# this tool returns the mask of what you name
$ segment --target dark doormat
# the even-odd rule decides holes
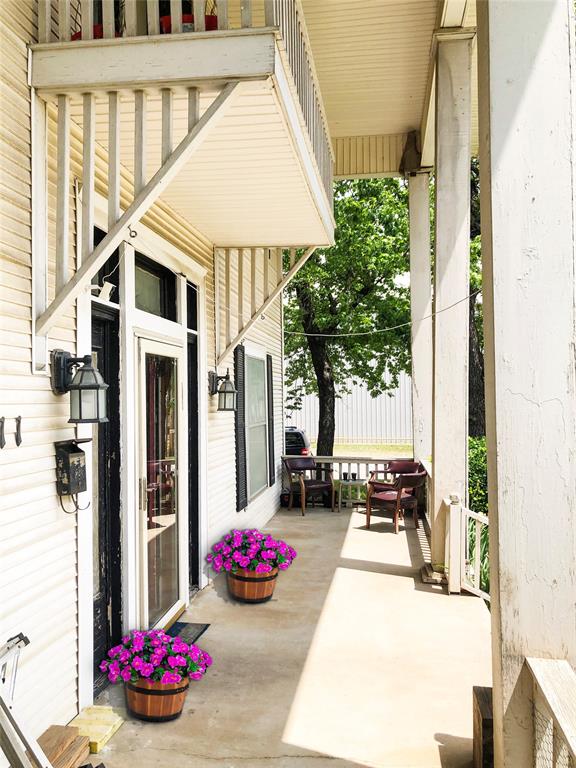
[[[179,636],[182,640],[188,644],[195,643],[202,634],[209,628],[210,624],[194,623],[181,621],[177,621],[167,630],[167,634],[173,637]]]

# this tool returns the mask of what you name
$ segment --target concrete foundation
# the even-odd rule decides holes
[[[448,596],[442,586],[421,584],[420,574],[428,544],[422,529],[415,531],[409,518],[406,530],[395,536],[389,519],[375,518],[368,532],[362,512],[334,514],[327,510],[315,510],[302,519],[297,513],[279,513],[269,529],[295,546],[300,554],[291,569],[280,576],[273,601],[254,606],[230,602],[222,576],[196,597],[184,618],[212,625],[198,643],[214,656],[214,665],[202,681],[192,684],[182,718],[171,723],[156,724],[128,721],[93,761],[114,768],[184,765],[188,768],[290,768],[348,768],[366,766],[381,768],[461,768],[472,764],[472,686],[490,684],[490,615],[481,599],[470,596]],[[110,687],[101,700],[124,706],[121,687]]]

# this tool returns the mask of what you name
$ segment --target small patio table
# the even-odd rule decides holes
[[[343,487],[351,488],[357,488],[357,493],[353,497],[351,493],[347,493],[348,498],[344,499],[347,507],[349,502],[351,506],[357,505],[364,506],[366,502],[365,498],[361,498],[360,493],[360,489],[367,486],[367,480],[363,478],[353,479],[340,479],[338,493],[338,512],[341,513],[342,503],[342,491]]]

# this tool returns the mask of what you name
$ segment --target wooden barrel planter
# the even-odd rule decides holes
[[[267,601],[272,597],[274,590],[278,573],[277,567],[267,573],[258,573],[240,568],[234,573],[228,572],[227,577],[227,581],[229,593],[239,601],[251,603],[259,603]]]
[[[127,708],[129,713],[138,719],[155,722],[160,722],[172,720],[178,718],[182,712],[189,684],[189,678],[184,678],[181,682],[177,683],[164,684],[157,681],[141,680],[125,683],[125,691]]]

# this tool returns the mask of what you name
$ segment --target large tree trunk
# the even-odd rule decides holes
[[[475,308],[477,297],[473,296],[469,301],[469,436],[478,437],[485,435],[484,367],[484,359],[475,318]]]
[[[312,335],[321,332],[316,322],[312,298],[308,288],[305,283],[297,283],[296,288],[296,293],[302,312],[302,322],[310,352],[317,383],[319,402],[319,413],[318,438],[316,452],[318,456],[333,456],[335,425],[335,386],[326,337]],[[323,329],[324,334],[327,329]]]
[[[333,456],[335,430],[335,388],[327,346],[324,340],[319,341],[313,337],[308,337],[308,343],[316,376],[318,388],[319,404],[318,438],[316,452],[320,456]]]

